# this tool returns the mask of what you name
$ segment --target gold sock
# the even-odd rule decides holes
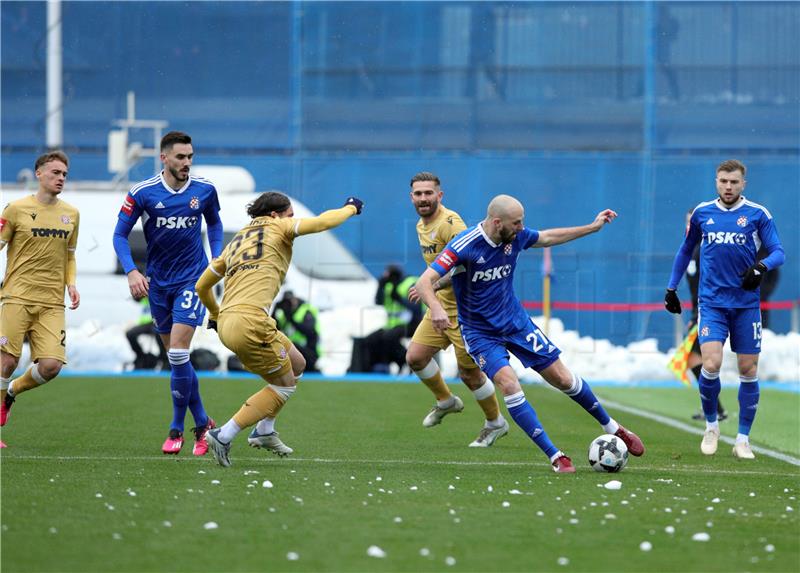
[[[494,393],[486,398],[478,400],[477,401],[484,413],[487,421],[492,421],[498,418],[500,412],[499,408],[499,404],[495,394]]]
[[[431,391],[434,395],[437,401],[447,400],[451,395],[451,391],[445,383],[440,371],[437,371],[433,376],[426,378],[421,378],[421,380]]]
[[[233,417],[233,419],[239,427],[243,429],[257,423],[260,420],[266,417],[275,418],[285,403],[287,401],[277,392],[268,386],[250,397],[240,409]]]
[[[26,391],[39,386],[40,384],[33,378],[32,371],[33,367],[26,369],[25,373],[12,381],[9,387],[13,389],[14,397]]]

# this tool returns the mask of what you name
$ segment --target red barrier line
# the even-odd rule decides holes
[[[630,312],[655,311],[664,310],[664,303],[589,303],[558,301],[553,301],[552,308],[556,310],[598,311],[599,312]],[[770,310],[791,310],[797,302],[790,300],[786,301],[762,302],[761,309]],[[543,303],[540,301],[522,301],[523,307],[527,309],[535,309],[539,310],[543,309]],[[682,307],[687,310],[691,310],[692,306],[691,301],[682,301]]]

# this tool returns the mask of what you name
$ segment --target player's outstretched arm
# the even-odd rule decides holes
[[[297,236],[321,232],[334,228],[340,225],[349,218],[353,216],[361,213],[364,205],[362,201],[354,197],[349,197],[342,208],[329,210],[324,212],[316,217],[301,219],[297,226]]]
[[[540,231],[539,238],[533,247],[547,247],[562,244],[582,237],[600,230],[605,225],[611,222],[618,216],[616,212],[610,209],[605,209],[598,214],[593,222],[587,225],[573,227],[549,229]]]
[[[442,306],[435,294],[434,287],[434,283],[439,280],[441,275],[434,269],[429,266],[420,277],[415,285],[417,295],[430,308],[432,325],[437,332],[442,332],[451,326],[447,313]]]

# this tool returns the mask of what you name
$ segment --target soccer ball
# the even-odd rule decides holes
[[[604,434],[594,439],[591,443],[588,450],[588,461],[595,471],[613,473],[621,471],[626,466],[628,459],[628,450],[626,445],[619,437],[609,434]]]

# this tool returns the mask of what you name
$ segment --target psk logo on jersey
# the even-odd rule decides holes
[[[745,244],[747,239],[745,235],[741,233],[728,232],[724,232],[708,232],[706,236],[706,240],[708,244],[714,243],[719,244],[735,244],[740,246]]]
[[[504,248],[504,254],[506,255],[510,255],[512,252],[513,247],[512,244],[508,243],[510,244],[506,244]]]
[[[741,227],[745,227],[747,225],[748,221],[747,217],[743,215],[737,219],[737,225]]]
[[[471,282],[476,282],[480,280],[486,282],[505,278],[511,275],[511,265],[507,264],[481,271],[477,271],[473,274]]]
[[[61,218],[61,222],[65,224],[69,224],[71,222],[70,217],[66,215],[62,215]]]
[[[198,197],[194,196],[190,200],[189,204],[190,208],[194,209],[196,210],[200,208],[200,201]]]

